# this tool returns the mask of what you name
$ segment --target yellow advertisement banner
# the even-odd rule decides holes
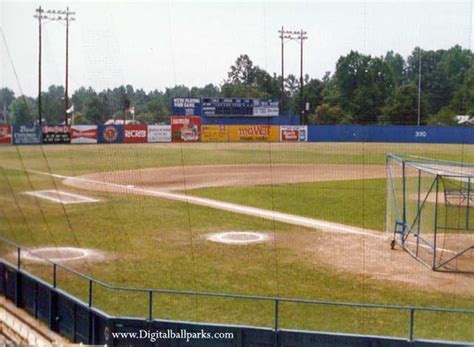
[[[224,125],[201,125],[201,141],[204,142],[227,142],[228,140],[228,127]]]
[[[261,125],[235,125],[233,126],[229,126],[229,140],[232,142],[258,141],[273,142],[278,142],[280,134],[279,133],[279,126]]]

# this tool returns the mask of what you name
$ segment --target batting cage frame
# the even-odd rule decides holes
[[[392,154],[386,154],[387,185],[386,231],[393,234],[391,246],[393,250],[397,244],[419,261],[433,270],[474,273],[474,238],[474,164],[438,160],[408,155]]]

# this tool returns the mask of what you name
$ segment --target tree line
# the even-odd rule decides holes
[[[416,47],[406,59],[399,54],[389,50],[384,56],[372,56],[353,51],[339,58],[334,73],[327,72],[321,80],[304,75],[304,87],[300,90],[299,78],[291,74],[284,78],[284,107],[281,114],[300,114],[301,107],[305,108],[305,118],[308,124],[417,124],[419,111],[422,124],[439,125],[456,125],[454,115],[474,115],[474,57],[471,51],[457,45],[447,50],[424,50]],[[71,95],[70,104],[74,105],[75,124],[98,124],[110,119],[130,118],[129,107],[133,105],[136,121],[148,124],[168,123],[171,115],[171,98],[176,97],[223,97],[281,99],[281,76],[271,74],[252,62],[249,56],[241,54],[230,68],[226,77],[220,85],[209,84],[203,87],[189,87],[182,85],[147,92],[129,85],[97,91],[90,87],[81,87]],[[37,99],[26,96],[16,96],[10,88],[0,88],[0,122],[15,124],[32,124],[38,120]],[[44,122],[48,124],[58,124],[64,122],[64,86],[53,85],[42,93],[42,111]]]

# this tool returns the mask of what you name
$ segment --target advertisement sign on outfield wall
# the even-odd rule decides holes
[[[1,125],[0,123],[0,145],[5,144],[11,144],[12,142],[12,136],[11,127],[8,125]]]
[[[200,98],[181,97],[177,97],[172,99],[172,111],[174,115],[187,116],[198,115],[202,114],[201,113],[202,106]]]
[[[199,116],[172,116],[171,120],[172,142],[195,142],[200,140],[200,134],[201,120]]]
[[[145,125],[125,125],[124,128],[124,142],[127,143],[146,143],[147,141],[147,126]]]
[[[122,125],[99,125],[98,128],[98,142],[101,143],[122,143],[124,138],[124,126]]]
[[[228,131],[227,126],[223,125],[201,125],[201,141],[204,142],[227,142],[228,140]]]
[[[42,140],[43,144],[67,144],[71,142],[70,127],[62,125],[47,125],[42,127]]]
[[[280,137],[279,130],[279,126],[261,125],[236,125],[232,126],[228,126],[229,130],[229,142],[245,142],[249,141],[264,142],[278,142]]]
[[[169,125],[149,125],[147,131],[147,142],[151,143],[158,142],[171,142],[171,126]]]
[[[76,144],[92,144],[97,143],[97,125],[71,125],[71,143]]]
[[[37,125],[13,125],[13,144],[42,144],[42,131],[41,126]]]
[[[308,136],[307,135],[308,133],[307,126],[280,126],[280,141],[283,142],[303,142],[307,141]]]

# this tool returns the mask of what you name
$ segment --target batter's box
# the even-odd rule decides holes
[[[90,203],[99,202],[100,200],[93,198],[76,194],[66,192],[58,190],[44,190],[40,191],[32,191],[24,192],[23,194],[34,196],[51,201],[58,203],[65,204],[71,204]]]

